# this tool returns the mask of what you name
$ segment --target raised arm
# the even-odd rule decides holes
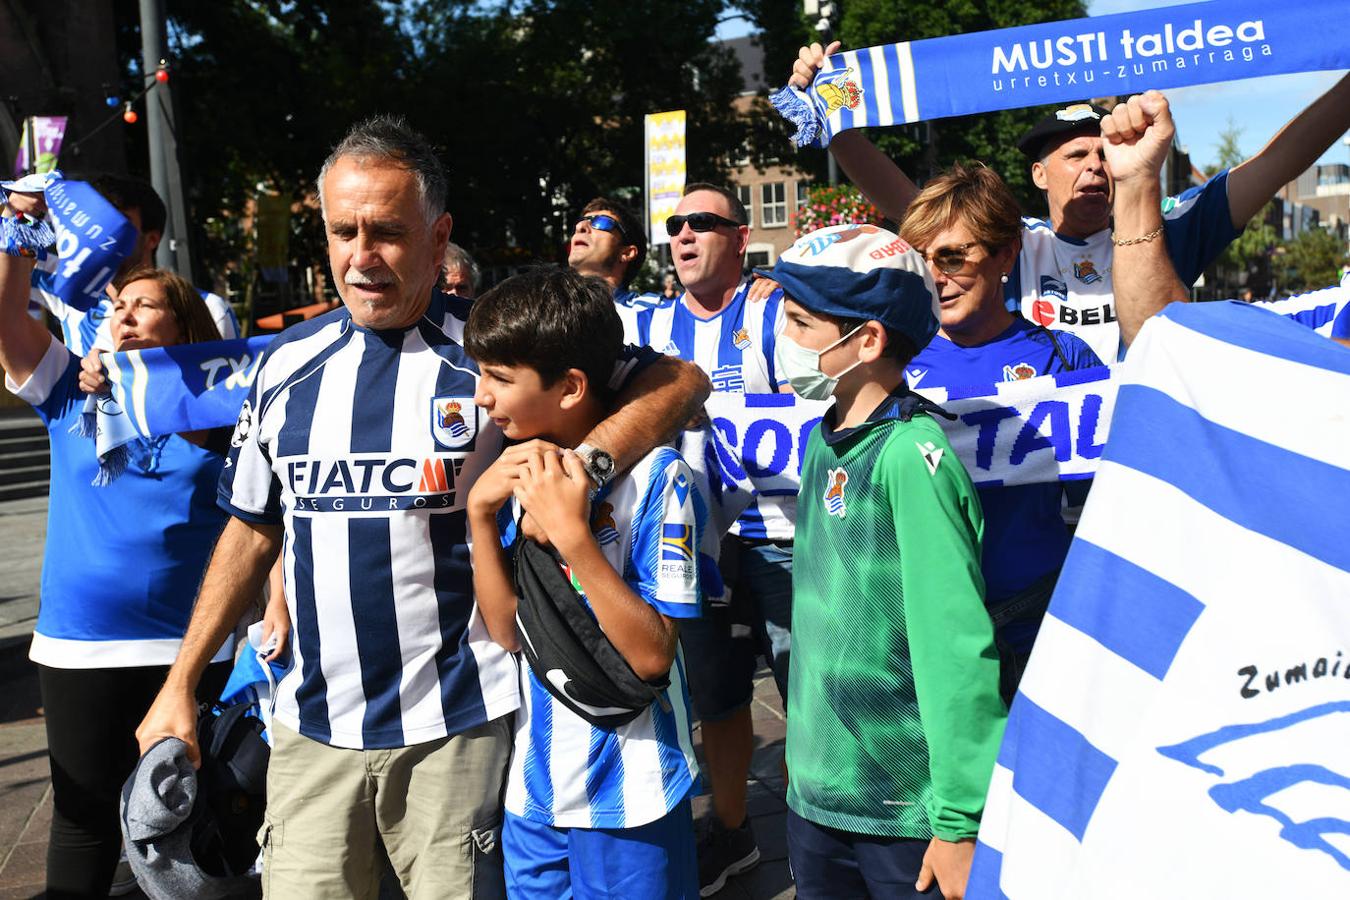
[[[633,377],[630,384],[619,394],[613,412],[586,437],[585,443],[603,449],[613,457],[618,471],[627,470],[653,448],[670,440],[698,415],[711,390],[710,380],[696,365],[670,357],[662,357]]]
[[[851,129],[834,136],[829,145],[829,150],[855,185],[887,218],[899,222],[919,188],[887,155],[880,150],[858,129]],[[789,84],[805,92],[826,58],[840,49],[840,42],[836,41],[823,48],[818,42],[800,48],[798,59],[794,62]]]
[[[1144,322],[1172,301],[1189,299],[1189,293],[1178,277],[1169,256],[1163,231],[1160,172],[1175,133],[1167,99],[1158,91],[1150,91],[1117,105],[1101,123],[1105,154],[1115,182],[1113,289],[1122,342],[1128,347]]]
[[[1228,197],[1233,226],[1242,228],[1278,190],[1310,167],[1328,147],[1350,128],[1350,75],[1346,75],[1335,85],[1281,128],[1259,152],[1233,169],[1228,176]]]
[[[0,254],[0,366],[15,383],[21,384],[29,378],[43,358],[51,342],[49,334],[40,322],[27,314],[31,279],[34,263],[33,259]],[[18,212],[37,212],[36,204],[30,196],[14,193],[10,197],[9,205]]]
[[[195,689],[211,659],[254,599],[260,595],[269,570],[281,547],[282,529],[280,525],[252,524],[231,516],[216,544],[178,655],[161,690],[136,732],[141,753],[145,752],[162,738],[175,737],[185,741],[194,764],[200,764],[200,754],[196,739],[196,710]]]

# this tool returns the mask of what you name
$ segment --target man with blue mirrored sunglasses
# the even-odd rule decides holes
[[[617,303],[627,306],[644,296],[630,289],[629,285],[640,270],[646,257],[647,239],[639,219],[626,205],[607,197],[597,197],[587,204],[575,224],[568,246],[568,266],[580,274],[599,277],[610,285]]]

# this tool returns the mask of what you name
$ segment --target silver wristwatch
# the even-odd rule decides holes
[[[615,473],[615,463],[613,458],[608,452],[584,443],[575,448],[575,452],[580,458],[588,475],[593,482],[597,490],[603,488],[613,477]]]

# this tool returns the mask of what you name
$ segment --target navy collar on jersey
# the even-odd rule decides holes
[[[448,294],[436,287],[432,293],[427,307],[418,319],[407,325],[399,328],[378,329],[361,325],[351,318],[349,309],[343,304],[337,307],[350,321],[353,328],[364,333],[379,337],[387,343],[394,345],[410,331],[417,328],[425,322],[429,322],[439,331],[447,314],[466,321],[472,301]]]
[[[949,420],[956,420],[956,416],[911,390],[903,383],[885,398],[863,423],[852,428],[836,429],[837,403],[829,408],[824,415],[820,425],[821,435],[828,446],[835,446],[880,423],[895,420],[907,422],[919,413],[940,416]]]
[[[966,351],[976,351],[1006,341],[1022,331],[1035,328],[1026,319],[1022,317],[1020,311],[1012,315],[1012,321],[1004,331],[982,343],[973,345],[961,345],[939,334],[934,335],[934,339],[940,338],[959,350]]]

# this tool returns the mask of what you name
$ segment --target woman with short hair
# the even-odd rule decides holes
[[[1017,264],[1022,228],[1018,203],[997,173],[982,164],[958,164],[931,180],[910,204],[900,228],[901,236],[925,256],[940,298],[940,331],[906,368],[909,388],[985,386],[1103,364],[1088,345],[1074,335],[1030,323],[1005,305],[1004,290]],[[1010,702],[1069,546],[1070,534],[1062,514],[1064,490],[1060,483],[983,488],[980,492],[985,518],[982,564],[986,585],[986,602],[993,617],[1004,665],[1002,692]]]

